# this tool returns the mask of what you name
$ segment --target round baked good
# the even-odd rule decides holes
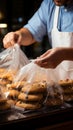
[[[11,108],[11,105],[7,103],[7,99],[3,97],[0,97],[0,110],[6,110]]]
[[[0,86],[5,86],[10,82],[2,79],[0,81]]]
[[[59,85],[64,87],[65,86],[73,86],[73,80],[71,79],[67,79],[65,80],[61,80],[59,81]]]
[[[33,94],[30,94],[20,93],[18,97],[19,100],[27,102],[36,102],[37,101],[38,102],[43,100],[43,94],[35,94],[37,95]]]
[[[63,97],[64,102],[67,101],[65,102],[69,101],[67,102],[72,101],[73,101],[73,94],[64,94]]]
[[[5,103],[0,105],[0,110],[2,111],[3,110],[7,110],[11,108],[11,105],[9,103],[5,102]]]
[[[32,84],[27,84],[20,90],[23,92],[28,94],[29,93],[45,93],[47,90],[47,86],[46,82],[36,82]]]
[[[49,98],[45,101],[45,105],[48,106],[58,106],[63,104],[63,100],[62,100],[58,98]]]
[[[20,91],[22,87],[26,84],[26,81],[19,81],[21,82],[16,82],[11,84],[7,84],[7,88],[10,89],[15,89]]]
[[[73,80],[71,79],[67,79],[65,80],[61,80],[59,81],[59,85],[62,89],[63,94],[72,94],[73,92]]]
[[[7,72],[6,71],[6,69],[4,68],[0,68],[0,74],[3,73]]]
[[[0,78],[7,78],[11,77],[11,74],[7,72],[3,73],[0,75]]]
[[[0,98],[0,105],[5,103],[7,100],[6,98]]]
[[[12,106],[14,106],[16,104],[16,100],[8,99],[7,102],[9,104]]]
[[[35,110],[41,108],[41,104],[36,103],[38,104],[25,103],[20,101],[19,100],[16,104],[16,106],[23,108],[26,110]]]
[[[69,87],[65,87],[67,88],[61,89],[63,90],[63,94],[70,94],[68,95],[73,94],[73,88]]]
[[[19,91],[12,89],[13,90],[9,90],[8,93],[8,98],[11,99],[17,99],[19,94]]]

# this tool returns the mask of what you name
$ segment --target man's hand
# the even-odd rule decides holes
[[[20,35],[19,34],[14,32],[11,32],[6,35],[5,36],[3,39],[3,44],[4,48],[7,48],[14,45],[15,43],[19,43],[20,42],[19,38],[20,40]]]
[[[64,59],[64,54],[63,56],[64,48],[52,48],[54,49],[50,49],[47,51],[42,55],[35,60],[35,63],[41,67],[48,68],[56,68],[58,64],[59,65]]]
[[[34,38],[28,29],[24,28],[19,29],[18,31],[12,32],[7,33],[3,39],[3,44],[4,48],[8,48],[8,47],[12,46],[17,43],[17,44],[27,46],[35,42],[35,39]]]

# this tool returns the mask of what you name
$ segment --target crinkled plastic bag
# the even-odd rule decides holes
[[[35,110],[43,107],[43,103],[46,98],[47,90],[47,77],[46,72],[47,70],[43,68],[40,67],[33,62],[35,61],[31,61],[30,63],[21,68],[15,77],[14,80],[12,87],[15,87],[16,90],[19,91],[19,94],[16,100],[15,108],[16,106],[16,108],[19,107],[24,109],[25,110]]]
[[[47,93],[48,91],[47,96],[45,102],[45,104],[49,105],[47,106],[56,105],[68,103],[73,101],[73,62],[71,61],[66,61],[64,62],[63,62],[60,64],[54,69],[48,69],[47,72],[50,76],[50,81],[47,87]]]
[[[20,82],[24,81],[28,83],[25,84],[25,82],[23,86],[21,89],[20,94],[24,94],[22,96],[26,94],[27,99],[25,100],[29,99],[30,94],[33,95],[35,95],[35,92],[31,93],[33,89],[34,92],[36,88],[36,95],[37,94],[38,95],[40,91],[42,95],[42,89],[39,89],[38,93],[36,87],[37,88],[41,88],[41,85],[43,89],[43,85],[44,85],[47,91],[44,91],[44,95],[45,94],[44,96],[43,94],[44,98],[43,102],[41,102],[39,103],[39,100],[38,103],[38,104],[42,104],[45,106],[51,107],[56,106],[60,106],[64,105],[65,102],[72,101],[73,99],[73,80],[67,80],[67,78],[70,79],[72,79],[72,72],[70,70],[70,69],[66,71],[65,70],[61,65],[61,69],[59,65],[57,68],[53,69],[45,69],[40,67],[36,64],[35,65],[34,60],[32,61],[28,64],[21,68],[17,74],[15,80],[14,78],[14,82],[19,82],[20,80]],[[24,107],[24,109],[26,105],[28,105],[28,102],[27,104],[25,103],[27,102],[23,101],[20,99],[18,99],[17,105],[21,107],[25,106]],[[63,80],[63,82],[61,83],[58,82],[60,81]],[[44,81],[46,81],[47,84],[46,85]],[[19,88],[19,85],[16,87]],[[70,73],[70,71],[71,72],[71,76]],[[34,104],[33,102],[32,105]]]
[[[19,94],[16,99],[16,102],[15,107],[19,107],[24,109],[25,110],[31,110],[41,108],[44,106],[59,106],[63,104],[63,93],[62,88],[58,86],[58,83],[53,80],[57,77],[55,77],[55,73],[53,73],[53,69],[47,69],[40,67],[36,64],[35,65],[34,60],[31,61],[31,62],[21,68],[16,75],[13,81],[12,89],[10,90],[14,89],[18,91],[19,93]]]
[[[0,87],[0,113],[3,112],[7,111],[7,110],[11,109],[12,105],[7,102],[7,99],[3,91],[2,90],[1,85]]]
[[[38,66],[38,65],[34,63],[34,59],[33,61],[21,68],[18,72],[15,79],[14,78],[14,82],[25,80],[30,83],[32,83],[37,81],[41,82],[39,81],[47,81],[48,77],[47,76],[47,69],[42,68]]]
[[[29,63],[29,61],[25,54],[23,53],[18,44],[16,44],[13,46],[8,48],[2,52],[0,54],[0,68],[13,69],[18,70],[23,66]]]
[[[0,86],[2,90],[4,93],[7,92],[8,88],[7,87],[8,84],[12,84],[14,78],[19,69],[29,63],[29,61],[25,54],[23,53],[18,44],[16,44],[13,46],[8,48],[2,52],[0,54]]]
[[[50,106],[48,107],[53,106],[51,107],[55,106],[59,106],[63,104],[63,102],[62,89],[53,81],[52,76],[52,74],[54,79],[55,78],[53,74],[53,72],[51,75],[51,69],[47,69],[40,67],[36,64],[35,65],[34,60],[32,61],[28,64],[21,68],[17,74],[14,80],[14,83],[18,83],[16,87],[16,88],[18,91],[20,87],[21,88],[20,91],[16,105],[16,106],[20,106],[21,108],[24,107],[24,110],[29,109],[32,109],[33,105],[35,110],[39,104],[41,109],[43,106]],[[38,98],[39,99],[42,94],[43,99],[42,97],[39,102],[39,100],[37,100],[37,103],[33,101],[33,98],[32,100],[31,98],[32,102],[31,102],[29,98],[34,96],[34,100],[35,100],[35,96],[37,96]],[[22,87],[21,87],[20,83],[23,83]],[[30,107],[28,108],[28,106],[32,106]],[[29,99],[29,103],[28,101]]]

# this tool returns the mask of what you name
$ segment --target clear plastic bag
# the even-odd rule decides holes
[[[12,97],[15,102],[15,107],[18,108],[25,110],[35,110],[41,108],[45,106],[49,107],[58,106],[58,107],[63,105],[66,102],[72,101],[73,99],[73,80],[70,80],[72,78],[68,76],[70,74],[62,76],[65,72],[66,71],[58,66],[56,69],[48,69],[42,68],[35,64],[33,59],[31,62],[24,66],[20,68],[20,69],[16,75],[13,81],[13,84],[10,86],[9,87],[10,90],[9,95],[12,95]],[[15,91],[15,94],[12,92]],[[70,79],[66,79],[69,78],[71,78]],[[60,69],[60,71],[58,70]],[[61,76],[60,74],[61,72]],[[72,75],[72,72],[71,73]]]
[[[20,95],[19,93],[18,99],[16,103],[16,106],[18,106],[22,108],[24,108],[24,110],[28,109],[31,110],[32,108],[37,109],[38,107],[37,106],[39,106],[39,108],[42,108],[42,107],[47,106],[51,107],[55,106],[59,106],[63,104],[63,95],[61,87],[58,87],[57,82],[55,82],[56,76],[55,78],[55,73],[52,72],[55,70],[51,69],[47,69],[39,67],[38,65],[34,63],[34,60],[32,60],[29,64],[21,68],[17,74],[14,80],[14,83],[19,83],[16,86],[17,90],[18,88],[19,90],[20,86],[19,82],[24,82],[20,90]],[[38,103],[34,102],[33,100],[37,99],[35,98],[38,97],[37,102]],[[40,98],[40,102],[39,100]],[[36,107],[36,103],[37,105]],[[34,99],[33,98],[34,96]]]
[[[73,102],[73,71],[72,66],[73,62],[69,62],[69,64],[68,64],[66,66],[66,61],[64,65],[63,63],[59,65],[54,69],[48,69],[47,73],[48,72],[50,76],[50,81],[47,87],[47,96],[45,101],[45,105],[51,106],[54,105],[60,105],[58,104],[62,105],[60,104],[64,105],[62,104],[67,103]],[[67,62],[68,63],[68,61]]]
[[[39,81],[47,81],[48,79],[47,73],[47,69],[42,68],[38,66],[38,65],[33,62],[35,61],[33,61],[31,62],[20,69],[17,74],[14,80],[14,82],[16,82],[20,81],[25,80],[30,83],[32,83],[37,81],[41,82]]]
[[[18,44],[15,44],[15,45],[6,49],[2,52],[0,54],[0,87],[2,91],[5,95],[5,96],[7,99],[8,101],[9,90],[8,85],[11,85],[15,77],[15,76],[20,69],[21,68],[30,62],[29,60],[24,53],[23,53]],[[12,93],[14,93],[13,91]],[[12,105],[12,102],[11,103]]]
[[[42,103],[41,107],[42,105],[51,107],[55,106],[59,106],[63,105],[67,96],[65,96],[64,91],[65,91],[61,84],[59,84],[60,79],[61,81],[60,77],[61,78],[58,74],[58,69],[45,69],[40,67],[34,63],[34,59],[32,62],[27,65],[21,68],[17,74],[15,80],[14,78],[14,82],[21,82],[25,81],[26,83],[25,85],[25,82],[20,91],[21,95],[19,96],[20,98],[18,99],[19,103],[17,103],[17,105],[22,107],[27,105],[25,104],[24,106],[24,103],[26,103],[23,98],[23,102],[21,97],[25,97],[24,96],[26,92],[26,97],[28,97],[31,95],[29,94],[34,95],[35,95],[35,92],[37,96],[40,92],[42,95],[42,92],[41,85],[42,87],[44,91],[44,96],[43,94],[44,99],[43,102],[40,102],[41,105]],[[20,85],[18,83],[17,87],[18,89]],[[37,89],[35,88],[39,88],[39,90],[37,93]],[[65,82],[66,77],[62,79],[64,79]],[[45,87],[43,87],[44,85]],[[32,91],[33,89],[33,93]],[[45,91],[44,89],[45,88]]]
[[[9,93],[8,97],[10,97],[11,94],[13,99],[14,100],[16,101],[15,106],[15,107],[19,107],[24,109],[25,110],[35,110],[41,108],[43,105],[44,100],[46,99],[47,89],[47,77],[46,72],[47,70],[38,66],[33,62],[35,61],[31,61],[31,62],[20,69],[16,75],[11,86],[8,86],[10,90]],[[13,94],[12,96],[12,91],[16,91],[15,94],[18,92],[19,92],[19,94],[15,96]]]
[[[4,112],[11,109],[12,105],[7,102],[7,98],[6,98],[5,94],[4,94],[2,89],[0,85],[0,113],[3,112]]]
[[[13,46],[8,48],[2,52],[0,54],[0,68],[13,69],[17,70],[21,68],[23,66],[29,63],[29,60],[24,53],[23,53],[18,44],[16,44]]]
[[[18,44],[16,44],[13,46],[8,48],[2,52],[0,54],[0,84],[1,82],[1,85],[4,80],[7,81],[6,83],[8,83],[8,81],[14,80],[12,79],[16,76],[15,75],[18,71],[18,70],[30,62],[29,60],[24,53],[23,53]]]

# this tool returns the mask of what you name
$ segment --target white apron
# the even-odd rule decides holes
[[[57,28],[58,19],[59,13],[59,8],[60,7],[56,6],[54,18],[53,27],[51,34],[51,40],[52,48],[57,47],[73,47],[73,32],[59,32]],[[73,80],[73,61],[62,61],[64,62],[60,62],[62,63],[58,65],[55,70],[55,75],[58,81],[60,79],[72,78]]]

